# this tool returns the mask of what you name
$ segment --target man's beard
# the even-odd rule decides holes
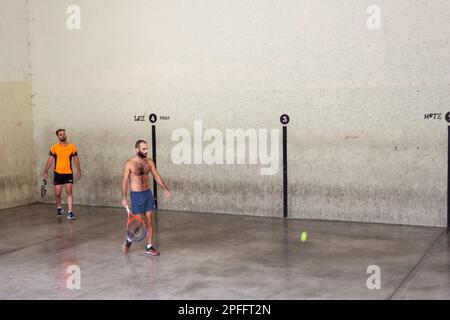
[[[147,154],[145,154],[140,151],[137,153],[140,158],[147,158]]]
[[[65,142],[66,141],[66,137],[62,137],[64,138],[60,138],[58,139],[62,142]]]

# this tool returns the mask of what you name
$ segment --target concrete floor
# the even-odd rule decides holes
[[[144,243],[137,243],[128,255],[121,252],[126,216],[120,208],[90,207],[75,207],[78,219],[72,222],[65,219],[58,221],[54,213],[54,206],[46,204],[34,204],[0,211],[0,299],[450,299],[450,242],[447,229],[320,221],[285,220],[269,218],[161,211],[155,216],[157,232],[154,242],[162,255],[157,257],[144,256]],[[81,272],[81,289],[69,290],[66,283],[68,277],[67,268],[71,265],[79,265]],[[378,265],[381,271],[381,289],[369,290],[366,285],[369,265]],[[307,231],[309,238],[305,243],[300,241],[300,231]]]

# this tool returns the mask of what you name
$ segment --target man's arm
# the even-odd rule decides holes
[[[81,170],[80,163],[78,157],[79,156],[75,156],[73,157],[74,163],[77,169],[77,173],[76,178],[79,179],[81,178]]]
[[[51,166],[53,163],[54,157],[50,155],[48,159],[42,175],[43,175],[43,178],[46,179],[48,178],[48,171]]]
[[[150,171],[155,180],[164,190],[166,195],[170,197],[172,194],[171,192],[159,174],[153,161],[149,159],[148,158],[148,163],[150,167]]]
[[[122,199],[122,204],[124,207],[127,206],[127,202],[126,198],[127,192],[128,182],[131,171],[131,170],[128,160],[125,164],[124,170],[121,183]]]

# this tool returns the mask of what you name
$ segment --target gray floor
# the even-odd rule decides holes
[[[449,239],[447,229],[319,221],[286,220],[269,218],[161,211],[155,216],[157,232],[154,241],[161,253],[159,257],[144,256],[143,243],[136,244],[128,255],[120,252],[126,216],[120,208],[77,207],[78,220],[71,222],[66,220],[58,221],[54,215],[54,206],[46,204],[34,204],[0,211],[0,299],[450,299],[450,268]],[[368,278],[367,267],[375,264],[381,269],[381,289],[368,290],[366,283]],[[80,266],[81,273],[81,289],[67,289],[68,269],[72,265]],[[308,231],[308,241],[300,242],[301,231]]]

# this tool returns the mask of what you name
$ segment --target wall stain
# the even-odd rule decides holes
[[[6,175],[0,176],[0,209],[4,209],[18,206],[35,202],[38,199],[37,194],[36,183],[33,176],[26,175],[22,174],[16,174],[14,175]]]

